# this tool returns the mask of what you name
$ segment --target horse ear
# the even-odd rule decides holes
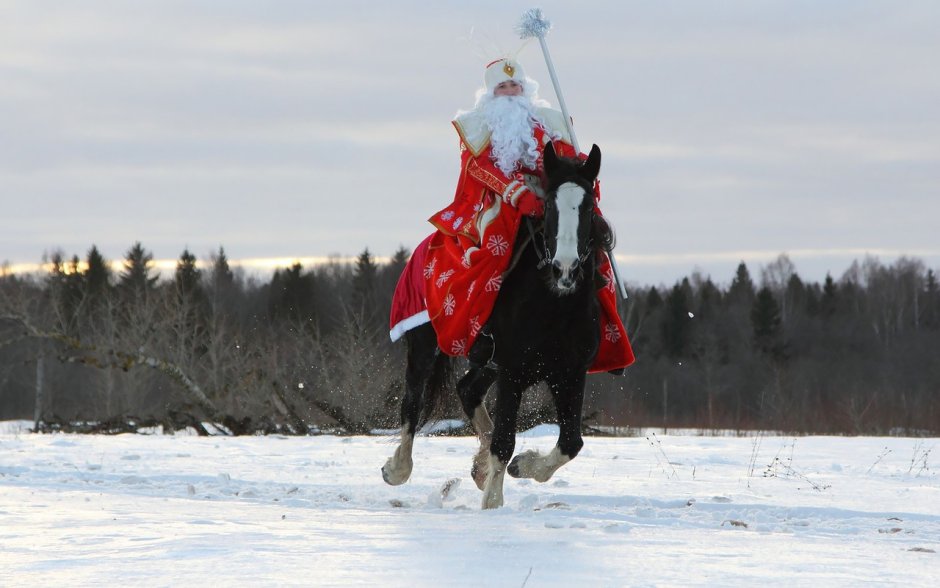
[[[553,144],[551,141],[545,144],[543,155],[543,166],[546,176],[550,176],[556,167],[558,160]]]
[[[599,174],[601,162],[601,152],[598,146],[594,143],[587,159],[580,170],[581,176],[590,182],[595,181]]]

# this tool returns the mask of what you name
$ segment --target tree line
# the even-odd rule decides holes
[[[232,269],[221,247],[202,269],[188,249],[181,253],[172,276],[161,278],[152,267],[152,254],[138,242],[126,252],[121,271],[115,272],[94,245],[83,258],[53,253],[48,274],[0,276],[0,419],[32,419],[38,428],[115,432],[162,424],[165,431],[188,426],[206,434],[211,424],[228,433],[339,431],[355,433],[397,426],[399,398],[404,384],[405,345],[388,341],[388,318],[393,290],[410,253],[401,247],[386,264],[378,264],[366,248],[353,263],[334,262],[306,268],[297,263],[262,280]],[[888,266],[871,257],[855,262],[838,280],[828,276],[823,284],[803,281],[785,254],[753,276],[743,261],[726,287],[696,272],[669,288],[634,285],[620,309],[639,360],[623,376],[595,375],[588,378],[585,427],[676,427],[851,434],[920,434],[940,431],[940,366],[934,359],[940,339],[940,295],[935,272],[916,259],[901,258]],[[527,424],[554,419],[546,391],[538,389],[528,393],[522,410]],[[461,416],[455,397],[445,416]]]

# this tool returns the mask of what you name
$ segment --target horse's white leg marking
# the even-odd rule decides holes
[[[558,188],[556,201],[559,218],[556,239],[556,250],[552,262],[562,272],[559,281],[559,289],[568,289],[573,281],[573,274],[579,260],[578,247],[579,207],[584,197],[584,189],[576,184],[569,182]]]
[[[560,467],[572,460],[563,454],[557,445],[548,455],[541,455],[538,451],[532,450],[521,453],[513,459],[508,469],[511,476],[519,478],[532,478],[539,482],[547,482]]]
[[[489,414],[482,402],[476,407],[472,421],[472,424],[482,442],[483,436],[488,438],[491,436],[493,428],[493,423]]]
[[[482,508],[487,509],[500,508],[503,504],[503,485],[506,466],[495,455],[489,454],[486,483],[483,492]]]
[[[479,489],[484,490],[486,480],[488,463],[487,459],[490,454],[490,448],[493,426],[492,420],[482,402],[475,410],[472,422],[473,428],[477,432],[480,443],[479,449],[474,458],[471,473],[473,479]]]
[[[412,451],[414,438],[409,432],[409,426],[406,422],[402,428],[401,441],[393,456],[388,459],[382,470],[383,477],[386,482],[391,485],[399,485],[408,480],[413,468]]]

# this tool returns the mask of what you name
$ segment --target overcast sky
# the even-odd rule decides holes
[[[203,258],[222,244],[231,259],[355,255],[366,247],[381,257],[414,245],[432,229],[425,219],[452,200],[458,168],[457,139],[449,121],[458,108],[470,108],[486,62],[522,46],[511,28],[531,2],[113,1],[52,2],[0,0],[0,262],[35,263],[55,247],[83,257],[92,243],[116,260],[138,239],[159,258],[176,259],[185,247]],[[755,273],[778,254],[787,251],[804,278],[819,280],[869,252],[890,263],[899,253],[917,256],[940,268],[940,2],[840,0],[787,1],[729,0],[565,2],[539,4],[555,26],[547,39],[583,149],[596,142],[603,150],[602,207],[619,232],[618,254],[627,281],[668,284],[695,268],[725,283],[743,258]],[[542,96],[557,104],[538,45],[532,42],[518,53],[529,74],[542,83]]]

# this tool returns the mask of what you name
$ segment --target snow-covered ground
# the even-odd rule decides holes
[[[581,455],[545,484],[506,478],[504,509],[480,512],[480,495],[468,473],[476,442],[471,438],[425,437],[415,440],[415,472],[407,484],[394,488],[383,483],[379,469],[396,445],[393,437],[245,437],[36,435],[9,431],[0,434],[0,586],[183,585],[296,586],[594,586],[785,585],[789,586],[940,585],[940,486],[937,439],[800,437],[705,437],[662,435],[628,438],[588,438]],[[542,427],[518,439],[517,450],[552,448],[552,428]],[[442,501],[441,490],[453,477],[461,480]]]

